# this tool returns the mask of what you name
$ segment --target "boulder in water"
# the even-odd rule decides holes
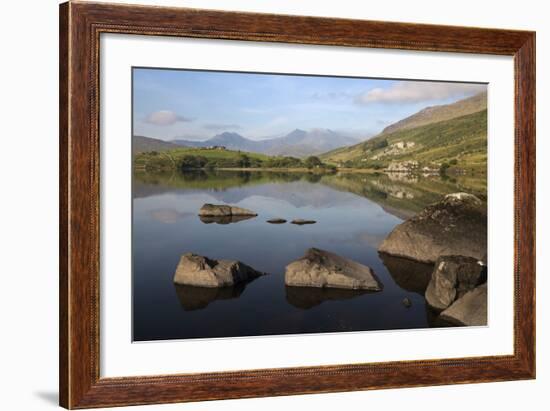
[[[257,216],[256,212],[243,208],[234,206],[226,205],[218,205],[206,203],[201,208],[199,211],[199,216],[208,217],[238,216]]]
[[[303,257],[287,265],[285,275],[285,284],[289,286],[328,288],[358,289],[376,291],[381,291],[382,285],[371,268],[364,265],[329,252],[314,248],[310,248]]]
[[[233,286],[238,283],[256,278],[264,274],[239,261],[229,260],[214,260],[206,257],[191,253],[187,253],[182,256],[176,269],[173,281],[177,284],[194,286],[199,287],[210,287],[212,288]]]
[[[487,325],[487,283],[485,283],[466,293],[440,314],[441,319],[455,325],[470,326],[483,326]]]
[[[484,281],[483,274],[484,270],[482,265],[474,258],[461,256],[441,256],[436,262],[433,273],[425,294],[426,302],[433,308],[440,311],[445,309],[451,305],[455,300],[461,297],[467,292],[477,287],[480,283]]]
[[[444,255],[458,255],[472,257],[480,261],[486,256],[487,248],[487,213],[486,206],[480,199],[473,195],[465,193],[448,194],[443,200],[427,207],[420,213],[397,226],[392,231],[379,247],[380,252],[428,263],[435,263],[438,257]]]

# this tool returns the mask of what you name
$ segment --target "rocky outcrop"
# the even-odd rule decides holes
[[[440,314],[440,319],[455,325],[472,326],[483,326],[487,325],[487,283],[485,283],[466,293]]]
[[[226,205],[217,205],[208,203],[203,205],[199,211],[199,216],[208,217],[216,217],[239,216],[258,216],[255,212],[250,210],[234,206]]]
[[[473,195],[465,193],[448,194],[443,200],[427,207],[417,215],[397,226],[382,243],[379,248],[380,252],[428,263],[434,263],[440,255],[459,255],[472,257],[478,260],[483,259],[487,251],[487,216],[486,205],[479,199]]]
[[[295,219],[291,221],[291,224],[300,225],[315,224],[316,222],[315,220],[299,219]]]
[[[365,290],[378,291],[382,289],[382,285],[374,273],[371,268],[329,252],[314,248],[310,248],[303,257],[287,265],[285,275],[285,284],[288,286],[327,288],[360,289]]]
[[[220,224],[225,225],[239,222],[254,218],[255,216],[249,215],[251,216],[243,215],[230,215],[226,216],[199,216],[199,219],[205,224]]]
[[[484,269],[477,259],[471,257],[457,256],[442,256],[437,260],[429,283],[425,294],[425,298],[428,305],[437,310],[442,311],[451,305],[454,301],[486,280],[484,277]]]
[[[283,224],[287,222],[287,220],[282,218],[275,218],[267,220],[268,223],[273,224]]]
[[[233,286],[238,283],[256,278],[264,274],[239,261],[227,260],[214,260],[206,257],[191,253],[185,253],[181,258],[175,272],[173,281],[177,284],[184,285],[189,285],[199,287],[208,287],[212,288]]]

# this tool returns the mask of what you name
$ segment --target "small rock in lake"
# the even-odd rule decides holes
[[[473,289],[486,280],[483,275],[483,268],[475,258],[462,256],[440,256],[436,262],[433,273],[425,294],[426,302],[430,306],[436,310],[441,311],[447,308],[456,300],[461,297],[467,292]]]
[[[317,222],[314,220],[299,219],[295,219],[291,221],[291,224],[300,225],[314,224]]]
[[[371,268],[351,260],[326,251],[314,248],[310,248],[303,257],[287,265],[285,275],[285,284],[288,286],[327,288],[359,289],[374,291],[380,291],[383,287]]]
[[[175,273],[173,281],[177,284],[201,287],[225,287],[232,286],[241,282],[250,280],[266,274],[256,270],[249,266],[239,261],[229,260],[214,260],[207,257],[191,253],[186,253],[181,257]]]
[[[443,320],[455,325],[472,326],[483,326],[487,325],[487,283],[485,283],[468,292],[458,299],[448,308],[441,313],[440,318]]]
[[[286,219],[278,218],[273,218],[275,219],[271,219],[267,220],[268,223],[273,224],[283,224],[287,222],[287,220]]]
[[[253,211],[239,207],[227,205],[222,205],[208,204],[208,203],[203,205],[199,211],[199,216],[219,217],[228,216],[257,216],[258,214]]]
[[[407,308],[410,308],[412,305],[412,303],[410,299],[406,297],[402,300],[403,305]]]

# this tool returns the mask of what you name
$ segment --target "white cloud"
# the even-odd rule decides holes
[[[386,89],[380,88],[374,88],[360,94],[355,97],[355,103],[362,105],[377,103],[415,103],[436,100],[441,100],[454,97],[458,98],[475,94],[482,91],[486,90],[486,85],[482,84],[448,83],[409,81],[407,82],[399,82]]]
[[[159,110],[151,113],[146,117],[144,121],[149,124],[160,126],[169,126],[174,124],[178,122],[188,122],[193,120],[191,119],[177,114],[172,111],[166,110]]]

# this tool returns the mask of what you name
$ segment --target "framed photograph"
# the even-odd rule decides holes
[[[70,2],[60,5],[60,405],[70,409],[527,379],[535,378],[535,32],[140,6]]]

